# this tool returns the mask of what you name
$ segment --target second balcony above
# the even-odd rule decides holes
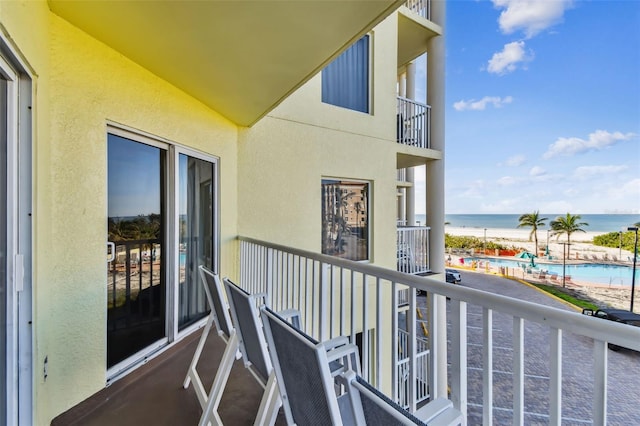
[[[397,143],[420,148],[430,148],[430,126],[431,106],[399,96],[397,99]]]

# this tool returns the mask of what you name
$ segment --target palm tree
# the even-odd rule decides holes
[[[563,234],[567,234],[567,241],[568,245],[567,252],[567,258],[570,258],[569,254],[570,246],[570,237],[572,233],[579,232],[587,232],[581,227],[588,226],[588,223],[583,222],[579,222],[582,216],[578,215],[572,215],[567,212],[566,216],[558,216],[554,221],[553,219],[550,223],[552,231],[552,235],[557,235],[558,237]]]
[[[535,211],[532,213],[524,214],[519,217],[519,223],[518,228],[525,227],[531,227],[532,229],[529,235],[529,241],[531,241],[533,236],[535,240],[535,250],[534,255],[538,255],[538,243],[537,232],[538,228],[544,227],[548,218],[541,218],[539,215],[539,211]]]

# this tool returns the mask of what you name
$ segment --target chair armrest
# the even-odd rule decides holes
[[[343,336],[338,336],[327,341],[323,342],[323,344],[327,350],[327,352],[336,348],[344,345],[349,344],[349,340],[347,337]]]
[[[420,419],[428,423],[432,419],[448,409],[453,408],[453,404],[450,400],[440,397],[442,398],[437,398],[431,401],[424,406],[414,412],[414,415]]]
[[[301,330],[301,322],[302,324],[301,316],[301,312],[296,309],[288,309],[277,312],[281,317],[293,325],[297,329]]]
[[[359,350],[355,344],[346,344],[328,351],[327,352],[327,358],[329,362],[331,372],[333,377],[347,370],[352,370],[360,374]]]

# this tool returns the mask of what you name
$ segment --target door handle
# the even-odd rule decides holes
[[[107,255],[107,262],[112,262],[115,258],[115,243],[111,242],[107,242],[107,248],[108,246]]]

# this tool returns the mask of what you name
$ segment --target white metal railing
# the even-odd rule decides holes
[[[408,408],[410,382],[409,380],[410,370],[409,342],[411,337],[408,331],[398,329],[398,358],[397,373],[398,381],[396,384],[398,397],[398,401],[405,403],[405,408]],[[416,337],[416,363],[415,367],[416,371],[416,404],[428,400],[430,396],[428,380],[429,376],[429,355],[430,353],[428,339],[421,337]]]
[[[399,96],[397,104],[397,142],[401,144],[413,146],[421,148],[430,148],[430,118],[431,107],[425,104]]]
[[[343,334],[356,343],[361,332],[362,365],[363,375],[378,387],[400,382],[397,290],[401,284],[427,292],[429,368],[427,378],[431,398],[447,397],[447,384],[450,388],[449,397],[464,416],[468,415],[468,350],[481,350],[482,368],[473,371],[474,410],[481,401],[482,424],[492,424],[496,399],[510,399],[512,408],[500,412],[511,411],[514,424],[521,424],[531,400],[546,409],[545,423],[559,425],[562,419],[563,403],[568,393],[577,391],[581,412],[592,412],[587,422],[604,426],[607,422],[607,406],[613,413],[618,403],[630,399],[625,394],[608,398],[608,393],[626,390],[608,386],[608,343],[640,352],[640,328],[447,283],[433,278],[411,275],[361,262],[355,262],[242,237],[240,241],[240,285],[251,293],[266,292],[269,305],[276,309],[296,308],[301,311],[304,330],[320,341]],[[407,356],[409,389],[406,396],[400,395],[396,386],[391,386],[391,398],[415,411],[419,394],[417,378],[421,376],[418,354],[421,347],[417,336],[416,291],[410,291],[407,313]],[[537,360],[549,360],[546,387],[525,386],[525,368]],[[563,389],[563,377],[570,372],[562,370],[568,359],[579,359],[579,371],[571,378],[570,387]],[[507,333],[496,334],[499,345],[493,339],[494,321],[506,319],[511,325]],[[563,347],[563,340],[569,335],[575,336],[585,351],[575,354],[581,348]],[[545,337],[533,345],[524,343],[526,338],[539,337],[541,332]],[[493,366],[510,366],[513,372],[507,375]],[[468,342],[468,330],[481,336]],[[477,318],[479,323],[467,326],[468,318]],[[537,398],[546,398],[541,404]]]
[[[419,274],[426,273],[431,271],[429,263],[429,227],[411,226],[406,227],[397,227],[397,270],[401,272],[412,274]]]
[[[398,306],[407,306],[409,303],[409,294],[412,289],[408,288],[402,288],[398,290]]]
[[[402,169],[397,169],[397,180],[401,182],[405,182],[407,181],[406,172],[407,169],[405,168],[400,168]]]
[[[409,0],[405,2],[405,6],[415,13],[427,19],[431,20],[431,0]]]

